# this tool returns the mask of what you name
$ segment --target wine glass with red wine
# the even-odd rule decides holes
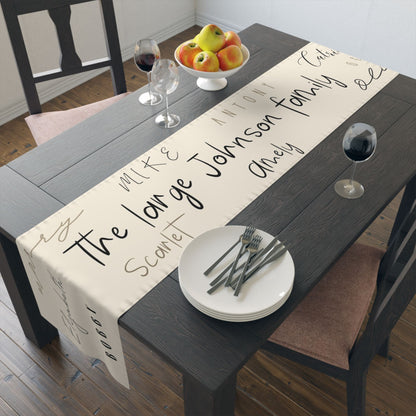
[[[336,182],[335,187],[336,192],[341,196],[348,199],[353,199],[360,198],[364,193],[364,188],[362,184],[354,180],[354,176],[357,164],[366,161],[374,154],[377,142],[376,132],[373,126],[363,123],[356,123],[348,128],[344,136],[342,144],[344,152],[348,158],[353,162],[353,171],[350,179],[341,180]]]
[[[160,59],[155,64],[152,73],[154,86],[155,90],[162,94],[165,98],[166,108],[164,113],[157,116],[155,120],[156,124],[163,128],[172,128],[177,126],[180,122],[180,117],[169,112],[168,101],[168,95],[175,91],[178,85],[179,79],[179,73],[176,65],[171,59]]]
[[[141,94],[139,98],[140,103],[147,105],[156,105],[162,101],[162,96],[159,94],[152,91],[151,86],[151,72],[155,61],[160,58],[160,51],[157,42],[152,39],[144,39],[137,42],[135,47],[134,54],[134,61],[136,65],[141,71],[146,72],[148,80],[148,92]]]

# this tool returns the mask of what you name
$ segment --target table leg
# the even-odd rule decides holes
[[[33,293],[18,251],[16,245],[4,236],[0,234],[0,272],[25,335],[29,339],[39,347],[43,347],[45,345],[58,335],[56,328],[49,323],[41,316]]]
[[[200,383],[188,376],[183,375],[183,381],[185,414],[185,416],[234,416],[234,406],[236,390],[236,375],[233,375],[221,388],[214,392],[208,390]]]

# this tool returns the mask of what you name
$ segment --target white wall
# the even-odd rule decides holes
[[[221,28],[239,30],[255,23],[260,23],[293,35],[333,48],[360,58],[398,71],[416,79],[416,0],[251,0],[197,0],[197,23],[203,25],[209,23],[217,23]]]
[[[160,42],[186,29],[195,24],[195,0],[114,0],[114,4],[123,58],[125,60],[132,57],[135,41],[141,38],[152,37]],[[59,51],[54,26],[46,11],[20,16],[23,34],[27,43],[29,55],[34,73],[58,67],[59,63]],[[4,20],[3,15],[0,11],[0,54],[1,58],[0,73],[0,125],[28,111]],[[73,6],[71,18],[74,23],[74,40],[81,59],[88,60],[106,56],[105,44],[102,33],[101,20],[98,3],[93,2]],[[37,85],[42,103],[54,97],[93,76],[90,72],[78,76],[51,81]]]
[[[145,37],[153,37],[160,42],[195,24],[215,23],[224,29],[240,30],[257,22],[353,55],[398,71],[416,79],[416,0],[173,0],[114,0],[123,58],[131,58],[135,40]],[[2,14],[0,12],[0,124],[26,112],[27,108]],[[29,42],[29,51],[35,71],[40,71],[57,66],[58,52],[53,26],[45,12],[22,17],[23,31]],[[81,32],[74,38],[83,59],[96,59],[105,50],[104,43],[95,40],[94,34],[99,32],[100,25],[91,25],[100,12],[96,3],[73,6],[73,18]],[[41,101],[46,101],[85,80],[90,75],[84,74],[76,78],[64,79],[39,85]]]

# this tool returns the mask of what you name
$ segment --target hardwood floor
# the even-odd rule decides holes
[[[166,364],[153,352],[123,332],[122,335],[131,387],[129,391],[113,381],[100,361],[83,356],[65,337],[58,338],[41,350],[37,348],[25,338],[1,278],[0,281],[0,416],[34,416],[45,415],[78,416],[90,415],[103,416],[139,415],[144,416],[164,415],[175,416],[183,415],[182,385],[182,375]],[[299,365],[263,352],[257,352],[239,372],[236,405],[236,416],[346,416],[346,392],[344,383]],[[391,350],[388,359],[376,356],[369,370],[367,388],[367,416],[414,416],[416,407],[416,302],[414,298],[392,333]],[[44,106],[44,111],[69,108],[112,96],[110,74],[106,73],[52,100]],[[7,163],[35,146],[22,116],[0,127],[0,165]],[[369,244],[385,246],[400,199],[400,194],[383,212],[359,240]],[[146,76],[138,71],[131,60],[124,64],[128,88],[132,92],[146,83]],[[174,48],[181,42],[193,37],[198,28],[194,27],[162,43],[161,48],[162,56],[172,56]]]

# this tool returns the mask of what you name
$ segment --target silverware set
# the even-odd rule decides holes
[[[285,246],[275,237],[265,248],[260,248],[262,237],[256,233],[256,229],[252,226],[247,226],[236,242],[223,253],[203,274],[207,276],[235,249],[239,246],[238,251],[233,261],[220,272],[210,283],[211,288],[206,292],[212,295],[220,286],[231,287],[234,291],[234,296],[238,296],[244,283],[251,277],[266,265],[276,260],[284,254],[287,250]],[[245,260],[241,261],[246,253],[248,254]]]

